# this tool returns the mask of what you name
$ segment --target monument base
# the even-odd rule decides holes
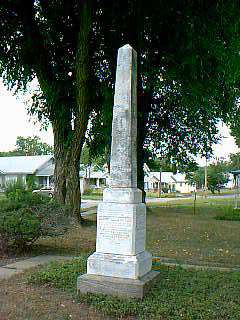
[[[102,276],[98,275],[86,274],[79,276],[77,282],[77,287],[78,293],[84,294],[88,293],[103,294],[119,297],[128,298],[135,298],[142,299],[152,286],[155,281],[157,280],[161,273],[155,271],[151,271],[142,277],[138,279],[131,279],[111,277]]]
[[[146,251],[136,255],[123,255],[104,253],[96,252],[91,255],[88,259],[87,264],[87,274],[106,276],[111,277],[115,277],[133,279],[137,279],[148,273],[152,267],[152,257],[150,253]]]

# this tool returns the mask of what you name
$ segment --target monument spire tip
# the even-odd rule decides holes
[[[127,44],[121,47],[119,48],[122,49],[133,49],[133,47],[129,44]]]

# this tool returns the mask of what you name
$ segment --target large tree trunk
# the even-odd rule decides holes
[[[92,0],[81,1],[79,33],[78,36],[78,44],[76,58],[76,109],[72,111],[68,102],[68,96],[64,96],[62,86],[58,86],[58,81],[55,76],[51,62],[51,53],[48,51],[41,33],[35,21],[34,1],[27,0],[19,12],[24,22],[24,35],[27,47],[31,44],[32,50],[30,68],[34,67],[42,90],[46,97],[49,107],[50,119],[53,127],[54,139],[54,153],[55,169],[54,173],[55,197],[62,204],[68,204],[77,218],[81,221],[80,210],[80,201],[79,164],[81,152],[85,137],[90,110],[89,101],[89,70],[91,66],[89,62],[89,37],[91,29]],[[72,112],[74,116],[74,128],[72,128]]]
[[[70,121],[69,116],[67,112],[63,112],[61,119],[57,119],[52,122],[53,131],[54,137],[54,168],[55,166],[54,173],[54,192],[56,200],[61,204],[65,204],[66,194],[66,178],[67,160],[66,162],[67,154],[69,137],[71,136],[71,125]]]
[[[79,175],[79,165],[83,144],[84,144],[88,121],[90,113],[90,82],[89,84],[90,73],[89,69],[91,68],[89,54],[89,39],[91,28],[91,1],[84,1],[80,16],[80,27],[78,37],[78,45],[76,59],[76,90],[77,108],[75,111],[75,115],[74,128],[71,145],[68,151],[67,159],[68,161],[68,165],[66,173],[66,188],[67,192],[66,197],[66,203],[70,205],[75,216],[80,222],[82,221],[80,211],[81,199]]]
[[[81,196],[80,188],[79,171],[79,167],[80,159],[78,150],[76,155],[72,150],[69,155],[68,158],[66,172],[66,191],[67,189],[66,198],[66,204],[68,204],[71,208],[72,213],[75,218],[81,223],[82,220],[80,212]]]

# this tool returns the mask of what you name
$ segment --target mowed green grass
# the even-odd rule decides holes
[[[128,299],[122,299],[101,295],[94,295],[92,294],[76,296],[76,284],[77,276],[86,272],[86,258],[82,257],[71,262],[53,263],[46,267],[42,268],[27,275],[27,282],[36,287],[44,285],[47,290],[52,287],[62,290],[67,293],[72,293],[74,300],[92,306],[102,314],[109,315],[117,319],[162,319],[166,320],[170,319],[175,320],[183,319],[188,320],[214,320],[212,319],[225,320],[227,319],[236,320],[240,318],[240,272],[225,273],[213,271],[203,271],[185,270],[181,268],[171,268],[162,266],[159,271],[159,276],[158,280],[144,299],[140,300]]]
[[[31,271],[7,283],[5,287],[0,285],[0,315],[10,314],[14,319],[48,319],[52,318],[67,319],[77,319],[81,314],[86,314],[86,319],[119,319],[132,320],[143,319],[176,320],[180,319],[189,320],[236,320],[240,319],[240,272],[231,272],[184,270],[180,267],[168,267],[161,265],[159,269],[160,277],[143,300],[113,298],[101,295],[76,295],[76,280],[78,275],[86,272],[86,257],[95,250],[96,230],[96,215],[90,215],[83,226],[73,226],[69,232],[61,237],[40,239],[33,248],[37,254],[54,253],[81,256],[73,261],[52,264]],[[232,199],[198,199],[194,213],[192,199],[170,202],[149,204],[147,214],[147,248],[153,255],[165,257],[176,260],[180,262],[207,265],[233,266],[240,265],[240,221],[232,221],[216,220],[215,217],[225,213],[232,205]],[[45,304],[43,297],[48,297]]]
[[[176,260],[181,263],[206,264],[212,265],[233,266],[240,265],[240,221],[228,221],[216,220],[215,217],[223,212],[231,206],[232,200],[220,199],[198,200],[194,214],[192,198],[168,203],[156,203],[148,205],[147,216],[147,249],[155,256],[160,256]],[[39,240],[34,249],[39,253],[44,252],[48,252],[77,255],[82,254],[88,254],[95,250],[96,232],[96,215],[92,215],[87,218],[86,226],[75,226],[66,234],[60,237],[54,238],[47,238]]]
[[[216,201],[212,199],[212,202],[197,201],[195,213],[192,201],[184,201],[173,203],[168,203],[166,206],[154,204],[148,208],[147,225],[147,248],[154,255],[175,259],[180,262],[184,262],[196,264],[202,264],[231,266],[240,265],[240,221],[234,221],[216,220],[215,217],[223,213],[231,207],[231,201]]]

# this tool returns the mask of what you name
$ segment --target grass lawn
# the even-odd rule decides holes
[[[166,207],[161,207],[153,206],[149,208],[147,220],[147,248],[153,255],[166,257],[174,259],[180,262],[184,262],[198,264],[216,264],[228,266],[240,265],[240,221],[224,221],[216,220],[214,216],[222,214],[227,209],[220,204],[210,205],[202,205],[196,208],[196,212],[194,216],[192,206],[188,204],[175,205],[173,204]]]
[[[43,286],[29,286],[23,276],[17,276],[5,281],[0,281],[0,319],[3,320],[79,320],[109,320],[113,317],[108,317],[101,314],[101,313],[85,303],[77,302],[71,293],[54,288],[47,285]]]
[[[218,199],[198,200],[196,207],[196,214],[193,213],[193,203],[192,199],[187,199],[178,201],[163,203],[153,203],[148,207],[147,220],[147,249],[155,256],[162,256],[182,262],[197,264],[203,264],[229,266],[240,265],[240,221],[228,221],[216,220],[215,216],[225,212],[230,206],[231,200],[227,199]],[[34,250],[38,253],[45,252],[51,252],[76,255],[83,254],[88,254],[95,250],[96,228],[96,216],[92,215],[87,217],[88,223],[84,226],[74,226],[66,235],[56,238],[47,238],[39,240],[35,246]]]
[[[82,200],[102,200],[102,195],[100,194],[93,194],[89,195],[82,195]]]
[[[159,271],[161,275],[159,281],[147,296],[141,301],[119,299],[92,295],[76,296],[76,279],[78,275],[85,272],[86,260],[87,255],[95,250],[96,224],[96,215],[87,216],[87,223],[83,226],[74,226],[66,235],[55,238],[45,238],[38,241],[33,249],[36,254],[51,253],[82,256],[72,262],[56,263],[34,270],[5,282],[0,282],[0,319],[39,319],[120,319],[129,320],[142,319],[187,320],[214,319],[223,320],[227,319],[234,320],[240,319],[240,272],[233,272],[227,273],[212,271],[197,271],[161,266]],[[193,209],[193,199],[187,199],[158,203],[149,204],[147,216],[147,248],[153,255],[166,257],[185,263],[231,266],[240,265],[240,221],[228,221],[215,219],[215,217],[226,213],[232,203],[232,199],[197,199],[195,215]]]
[[[23,275],[1,282],[0,289],[0,319],[23,320],[47,320],[58,319],[65,320],[96,319],[153,320],[157,319],[162,320],[214,320],[238,320],[240,316],[240,272],[224,273],[214,271],[188,271],[178,268],[161,267],[159,280],[143,300],[110,298],[102,295],[76,295],[76,280],[78,275],[85,272],[86,258],[80,258],[71,262],[53,263],[44,267],[30,271]]]
[[[222,189],[221,188],[220,193],[216,191],[215,192],[214,194],[210,191],[208,189],[207,194],[208,195],[214,195],[218,196],[227,195],[235,194],[236,190],[235,192],[235,189]],[[199,191],[198,190],[197,195],[201,196],[205,196],[206,192],[204,191]]]

